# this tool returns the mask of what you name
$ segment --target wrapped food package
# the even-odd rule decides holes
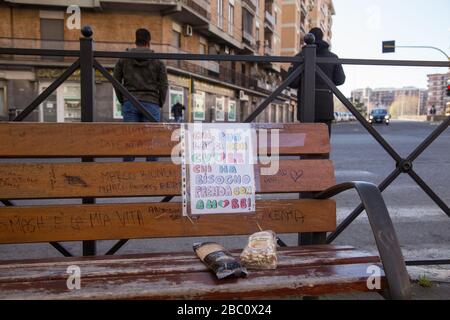
[[[277,265],[277,256],[276,247],[277,241],[276,234],[272,231],[263,231],[252,234],[249,238],[248,243],[246,247],[241,254],[240,258],[242,265],[249,269],[276,269]]]
[[[198,243],[194,244],[193,248],[195,252],[202,262],[210,269],[214,272],[219,280],[224,279],[230,277],[244,277],[248,275],[247,270],[224,248],[220,245],[216,243],[212,242],[207,242],[203,243]]]

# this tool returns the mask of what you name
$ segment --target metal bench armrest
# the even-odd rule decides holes
[[[349,189],[356,189],[367,213],[368,217],[375,239],[387,279],[389,287],[389,294],[392,299],[411,299],[411,284],[397,236],[395,232],[394,227],[385,203],[380,191],[376,185],[366,182],[354,181],[356,182],[349,182],[337,185],[317,195],[315,199],[327,199],[332,197]]]

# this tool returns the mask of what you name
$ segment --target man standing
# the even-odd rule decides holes
[[[183,110],[185,110],[185,107],[178,101],[172,106],[171,110],[176,122],[179,123],[181,123],[183,115]]]
[[[114,76],[132,95],[138,99],[151,115],[159,122],[161,118],[161,109],[165,102],[168,86],[167,74],[165,66],[160,60],[144,58],[135,58],[133,59],[120,59],[117,63],[114,69]],[[119,101],[122,105],[123,122],[149,122],[142,112],[135,108],[129,100],[126,100],[120,92],[116,90],[116,94]],[[151,35],[147,29],[138,29],[136,32],[136,48],[129,49],[132,52],[151,53],[150,47]]]
[[[332,92],[323,80],[316,76],[315,89],[315,122],[324,123],[328,125],[330,136],[331,134],[331,124],[334,118],[334,109],[333,94]],[[318,65],[333,82],[336,86],[344,84],[346,77],[341,64],[319,64]],[[315,44],[317,47],[317,57],[339,58],[329,50],[329,44],[323,40],[323,31],[319,28],[314,28],[309,31],[315,36]],[[290,86],[292,88],[298,89],[298,95],[297,97],[298,101],[297,106],[298,110],[297,115],[299,121],[300,109],[302,106],[300,105],[301,83],[301,76],[299,78],[293,81]],[[292,69],[298,67],[298,64],[294,64],[294,67],[290,67],[289,74],[294,70]],[[303,56],[301,52],[296,56]]]
[[[152,115],[155,120],[159,122],[161,118],[161,109],[165,102],[168,86],[167,74],[165,66],[160,60],[144,58],[135,58],[133,59],[120,59],[117,63],[114,69],[114,76],[135,98],[139,100],[146,110]],[[124,122],[149,122],[151,121],[116,89],[116,95],[122,106],[122,113]],[[151,35],[147,29],[138,29],[136,32],[135,48],[130,49],[131,52],[151,53],[150,47]],[[125,157],[123,161],[134,161],[134,157]],[[156,161],[155,157],[147,157],[147,161]]]

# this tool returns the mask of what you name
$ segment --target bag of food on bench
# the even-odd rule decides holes
[[[276,235],[273,231],[262,231],[251,235],[249,238],[248,243],[246,247],[241,254],[240,258],[241,262],[246,268],[251,269],[276,269],[277,265],[277,261],[276,244],[277,244]]]
[[[219,280],[229,277],[244,277],[248,275],[246,268],[242,267],[240,263],[225,249],[220,245],[216,243],[212,242],[206,242],[204,243],[195,243],[193,247],[195,252],[202,262],[208,266],[212,270],[213,270]]]

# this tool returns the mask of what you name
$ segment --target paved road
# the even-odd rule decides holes
[[[450,258],[450,220],[407,175],[402,175],[383,193],[401,242],[406,259],[415,259]],[[362,126],[355,123],[343,123],[333,126],[332,153],[338,182],[361,180],[379,183],[395,168],[395,163]],[[446,203],[450,205],[450,129],[448,129],[416,161],[413,167]],[[412,122],[393,122],[390,126],[380,125],[374,126],[404,158],[437,126],[436,124]],[[196,239],[183,239],[132,240],[119,252],[124,253],[173,250],[191,250],[192,244]],[[350,244],[371,251],[375,251],[374,241],[366,218],[363,213],[334,243],[339,244]],[[33,245],[0,245],[0,259],[7,259],[52,256],[58,256],[57,252],[47,244],[37,244]],[[356,194],[351,190],[337,198],[338,210],[338,219],[342,220],[358,203]],[[444,281],[450,281],[450,266],[431,268],[409,268],[416,275],[424,273]],[[230,248],[242,247],[245,243],[245,237],[217,239]],[[114,242],[102,241],[98,243],[99,253],[104,252]],[[295,244],[296,236],[283,234],[282,238],[289,244]],[[75,254],[80,254],[80,244],[66,244]]]

